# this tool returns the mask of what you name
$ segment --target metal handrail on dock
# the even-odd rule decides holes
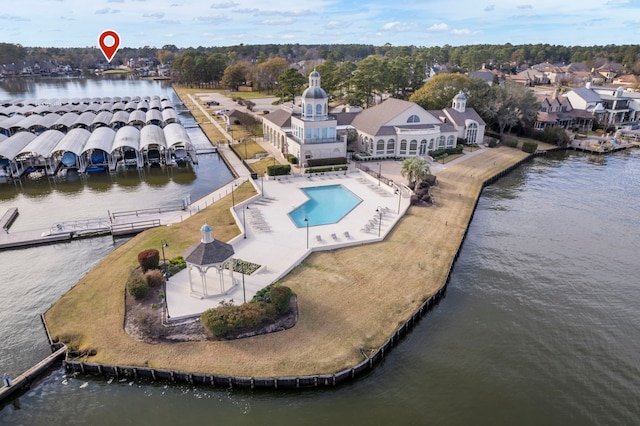
[[[184,210],[182,205],[175,205],[177,206],[169,207],[151,208],[126,211],[113,212],[109,212],[110,221],[114,222],[117,218],[121,217],[130,216],[138,216],[152,214],[158,214],[180,210]]]
[[[141,231],[162,225],[160,219],[154,219],[152,220],[148,220],[119,224],[115,224],[115,223],[111,225],[111,231],[112,235],[116,236],[121,235],[127,235],[141,232]]]

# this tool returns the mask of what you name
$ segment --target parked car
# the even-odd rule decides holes
[[[220,116],[223,115],[229,111],[228,109],[222,109],[218,111],[217,110],[216,115]]]
[[[212,106],[216,106],[220,105],[220,103],[216,101],[209,101],[205,104],[210,107]]]

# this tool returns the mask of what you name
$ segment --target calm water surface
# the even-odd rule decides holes
[[[602,425],[637,424],[640,413],[638,390],[640,386],[640,303],[638,255],[640,251],[640,149],[603,157],[569,154],[541,158],[517,170],[484,190],[445,297],[368,377],[338,389],[292,393],[254,392],[100,379],[78,375],[68,377],[59,369],[15,402],[0,411],[0,424],[48,425],[53,424],[112,425],[221,423],[231,425],[274,424],[311,425],[321,424],[558,425]],[[9,281],[3,277],[0,296],[5,301],[1,316],[0,336],[5,344],[0,350],[0,364],[15,372],[48,354],[38,316],[114,246],[110,238],[9,252],[12,258],[0,258],[2,267],[19,265]]]

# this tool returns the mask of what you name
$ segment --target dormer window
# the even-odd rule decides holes
[[[418,123],[420,122],[420,118],[416,115],[412,115],[407,119],[407,123]]]

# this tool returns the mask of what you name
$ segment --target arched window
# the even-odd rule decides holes
[[[400,143],[400,155],[406,155],[407,147],[407,142],[404,138]]]
[[[447,147],[453,147],[455,143],[455,139],[454,136],[450,135],[447,140]]]
[[[445,148],[445,143],[446,139],[445,136],[440,136],[438,140],[438,148],[440,149]]]
[[[310,115],[311,117],[313,112],[313,108],[312,104],[307,104],[307,109],[306,107],[307,112],[306,115],[310,117]]]
[[[429,143],[428,148],[429,151],[434,150],[435,146],[435,140],[432,138]]]
[[[412,115],[407,119],[407,123],[418,123],[420,122],[420,118],[416,115]]]
[[[317,104],[316,107],[316,116],[322,116],[323,114],[323,109],[322,104]]]
[[[478,126],[476,123],[472,123],[468,126],[466,134],[467,144],[472,144],[476,143],[478,130]]]
[[[419,155],[422,156],[423,156],[426,154],[427,150],[427,141],[424,139],[420,141]]]
[[[377,142],[376,150],[378,154],[384,154],[384,140],[380,139]]]
[[[409,150],[409,154],[414,155],[418,154],[417,153],[417,142],[416,140],[412,140],[410,141]]]
[[[395,140],[393,139],[389,139],[387,142],[387,154],[395,154]]]

